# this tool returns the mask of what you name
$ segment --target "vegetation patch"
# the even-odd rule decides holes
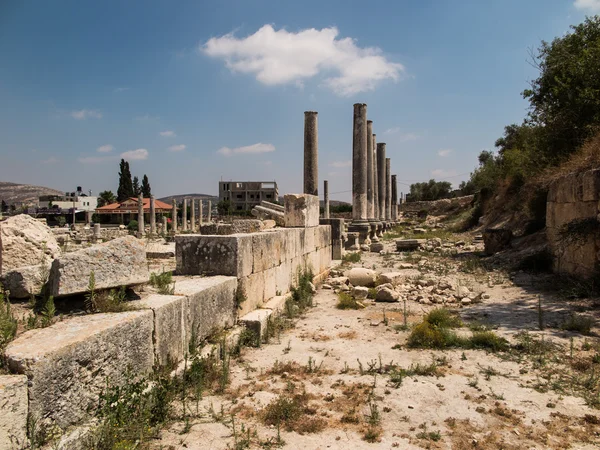
[[[572,313],[569,317],[560,327],[564,330],[571,331],[575,331],[584,335],[591,335],[591,328],[594,326],[595,322],[594,318],[590,316]]]
[[[317,408],[310,405],[311,395],[304,392],[300,394],[290,395],[281,395],[266,406],[262,413],[262,420],[267,425],[282,427],[289,432],[294,431],[300,434],[317,433],[321,431],[326,427],[327,423],[323,418],[317,416]]]
[[[361,258],[361,256],[360,252],[355,252],[351,253],[347,253],[343,255],[342,260],[345,263],[356,263],[360,262]]]
[[[354,297],[346,292],[338,292],[338,302],[336,308],[343,310],[352,309],[356,310],[362,308],[361,306]]]
[[[151,286],[155,287],[159,294],[168,295],[174,295],[175,285],[172,278],[172,272],[168,271],[160,274],[155,273],[151,273],[150,278],[150,282]]]

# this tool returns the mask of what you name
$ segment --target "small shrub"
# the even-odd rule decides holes
[[[150,285],[156,288],[159,294],[168,295],[174,295],[175,285],[172,279],[172,272],[162,272],[161,274],[151,273],[150,278]]]
[[[489,350],[495,352],[508,350],[509,346],[507,340],[499,336],[491,331],[476,331],[470,339],[471,347],[478,349],[484,349]]]
[[[4,291],[0,285],[0,369],[4,365],[3,361],[4,349],[9,342],[13,339],[16,334],[17,328],[17,321],[11,309],[11,306],[7,298],[4,298]]]
[[[138,231],[138,221],[136,220],[132,220],[128,223],[127,227],[128,231],[134,233]]]
[[[369,288],[367,298],[374,300],[376,299],[377,291],[375,288]]]
[[[90,312],[98,313],[119,312],[127,311],[133,309],[126,301],[127,292],[125,286],[121,286],[118,290],[114,289],[102,291],[98,293],[96,291],[93,296],[86,298],[86,309]]]
[[[462,322],[459,317],[453,314],[448,310],[444,308],[438,308],[431,311],[424,317],[424,321],[435,327],[442,328],[453,328],[462,326]]]
[[[267,425],[278,426],[282,426],[288,431],[295,431],[301,434],[308,433],[316,433],[321,431],[326,427],[326,423],[321,417],[310,417],[315,415],[317,410],[309,406],[309,402],[310,396],[306,393],[291,396],[285,395],[281,395],[266,406],[263,412],[263,422]]]
[[[342,260],[343,262],[348,263],[356,263],[360,262],[361,258],[361,254],[359,252],[355,252],[353,253],[347,253],[343,255]]]
[[[310,269],[303,270],[299,270],[298,277],[298,283],[296,287],[292,287],[291,290],[292,295],[286,300],[285,311],[288,318],[292,318],[304,312],[308,308],[313,306],[313,297],[314,297],[312,281],[314,276]]]
[[[441,349],[453,347],[460,347],[465,345],[464,339],[460,338],[452,331],[446,328],[437,327],[425,321],[414,327],[408,338],[407,345],[413,348],[426,348]]]
[[[578,332],[584,335],[590,335],[591,329],[595,322],[593,317],[577,314],[571,314],[570,316],[561,326],[562,330],[574,331]]]
[[[336,308],[344,310],[351,309],[357,310],[361,308],[357,301],[349,294],[345,292],[339,292],[338,297],[339,299]]]

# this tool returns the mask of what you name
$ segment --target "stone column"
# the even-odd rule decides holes
[[[201,227],[203,223],[203,201],[201,198],[199,201],[199,227]]]
[[[374,211],[374,179],[373,166],[374,162],[373,153],[373,141],[372,137],[373,133],[373,121],[368,119],[367,124],[367,216],[370,222],[375,220]]]
[[[138,197],[138,237],[142,237],[143,236],[145,232],[144,219],[143,198],[142,194],[141,193]]]
[[[86,211],[85,215],[86,225],[89,226],[91,225],[92,219],[92,211]]]
[[[391,217],[393,221],[397,221],[398,211],[397,187],[397,175],[391,175],[391,188],[392,204]]]
[[[386,208],[385,215],[386,221],[391,221],[391,206],[392,202],[391,195],[391,162],[390,158],[386,158],[385,162],[386,182],[386,197],[385,204]]]
[[[183,232],[187,231],[187,198],[184,198],[183,201],[182,221],[182,230]]]
[[[166,235],[167,231],[167,225],[168,221],[166,216],[163,215],[162,218],[162,234],[165,235]]]
[[[376,134],[372,134],[372,142],[373,164],[373,208],[374,212],[373,217],[379,222],[379,206],[378,202],[379,194],[378,178],[377,159],[377,155]]]
[[[307,194],[318,196],[318,124],[317,117],[318,113],[314,111],[305,111],[304,130],[304,193]]]
[[[367,213],[367,104],[354,104],[353,129],[353,148],[352,171],[353,221],[365,222],[368,218]]]
[[[156,235],[157,232],[156,227],[156,221],[155,204],[155,200],[154,196],[150,196],[150,232],[152,236]]]
[[[190,229],[192,233],[195,233],[196,229],[195,222],[195,208],[196,200],[192,198],[191,201],[191,212],[190,225]]]
[[[324,179],[324,218],[329,220],[330,216],[330,207],[329,196],[328,181]]]
[[[212,204],[211,200],[208,200],[207,207],[207,223],[210,223],[212,219],[211,217],[212,215]]]
[[[93,241],[95,242],[99,242],[101,238],[101,227],[100,223],[95,223],[93,229]]]
[[[378,191],[379,213],[379,218],[381,221],[385,221],[385,209],[386,187],[386,143],[377,143],[377,158],[378,180]]]
[[[173,199],[172,204],[172,228],[173,234],[176,234],[177,230],[177,203],[175,199]]]

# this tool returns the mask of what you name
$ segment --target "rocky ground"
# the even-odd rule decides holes
[[[485,269],[479,242],[439,230],[425,229],[425,241],[419,251],[398,253],[393,240],[386,240],[383,254],[363,253],[359,261],[340,266],[316,293],[313,306],[288,329],[277,328],[268,342],[257,348],[246,347],[228,363],[229,385],[219,394],[206,392],[200,397],[187,392],[175,405],[174,420],[152,445],[156,448],[190,449],[299,448],[314,449],[359,448],[591,449],[600,446],[600,341],[591,314],[598,314],[593,299],[568,300],[568,293],[578,286],[557,286],[554,277]],[[431,310],[444,307],[462,319],[452,332],[465,339],[488,331],[500,348],[475,349],[468,345],[438,349],[410,347],[410,336]],[[358,309],[338,309],[341,297]],[[410,234],[415,230],[401,230],[398,235]],[[373,283],[379,287],[352,286]]]

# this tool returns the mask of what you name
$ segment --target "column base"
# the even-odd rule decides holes
[[[369,222],[365,220],[360,220],[362,221],[357,221],[351,222],[348,228],[348,232],[359,233],[359,244],[363,250],[369,251],[369,247],[371,243],[371,240],[369,236],[371,227]]]

